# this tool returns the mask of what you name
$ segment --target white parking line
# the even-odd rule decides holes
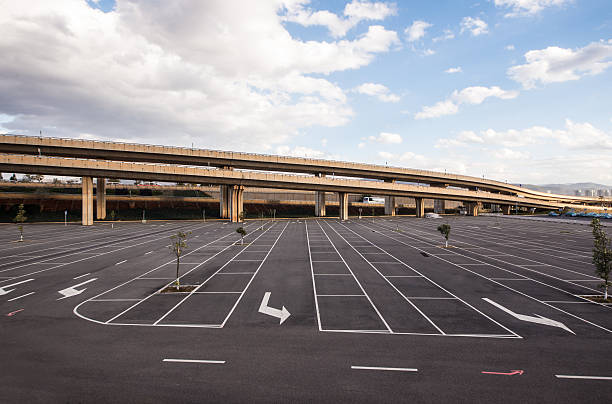
[[[571,375],[555,375],[555,377],[563,379],[580,379],[601,380],[612,380],[612,377],[604,376],[591,376]]]
[[[9,301],[9,302],[17,300],[30,295],[34,294],[36,292],[31,292],[26,294],[10,299],[6,300]]]
[[[387,367],[383,367],[361,366],[351,366],[351,369],[360,370],[373,370],[388,371],[392,371],[413,372],[418,372],[418,369],[414,368],[403,368]]]
[[[119,265],[126,262],[128,260],[125,260],[121,261],[115,264],[116,265],[114,266]]]
[[[224,364],[227,362],[223,360],[204,360],[184,359],[163,359],[163,362],[185,363],[195,363],[216,364]]]
[[[90,274],[91,273],[87,273],[73,278],[75,280],[86,276]]]

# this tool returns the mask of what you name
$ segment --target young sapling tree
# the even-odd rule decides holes
[[[246,230],[242,227],[240,227],[236,229],[236,231],[241,237],[241,245],[245,244],[244,243],[244,235],[245,237],[247,233]]]
[[[23,204],[18,205],[18,210],[17,214],[13,220],[14,222],[18,224],[18,228],[20,236],[19,242],[23,242],[23,224],[27,219],[26,215],[25,217],[26,212]]]
[[[175,283],[177,292],[180,288],[179,274],[180,264],[180,258],[184,252],[187,248],[187,238],[192,232],[183,232],[179,231],[177,234],[170,237],[172,241],[170,248],[176,256],[176,279]]]
[[[445,248],[448,248],[448,242],[451,229],[451,226],[448,224],[443,224],[439,226],[438,226],[437,230],[445,237]]]
[[[604,281],[600,286],[604,289],[604,301],[608,301],[608,289],[612,284],[610,281],[610,273],[612,270],[612,251],[611,240],[604,230],[599,219],[593,218],[591,225],[593,229],[594,243],[593,254],[593,258],[592,260],[595,266],[597,275]]]

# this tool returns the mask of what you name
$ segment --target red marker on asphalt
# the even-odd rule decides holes
[[[504,375],[512,376],[513,375],[521,375],[525,372],[522,370],[513,370],[510,372],[495,372],[483,371],[480,373],[485,374]]]
[[[19,312],[23,311],[24,310],[23,308],[9,313],[7,314],[5,315],[8,316],[13,316]]]

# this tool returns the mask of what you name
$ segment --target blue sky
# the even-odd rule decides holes
[[[2,132],[102,139],[257,152],[358,161],[460,173],[520,183],[559,183],[592,181],[612,185],[612,4],[607,0],[364,1],[261,0],[257,2],[132,0],[128,1],[59,0],[10,4],[0,18],[5,32],[0,42],[3,57],[0,61],[0,128]]]

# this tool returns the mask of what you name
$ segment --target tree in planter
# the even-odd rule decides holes
[[[594,242],[593,255],[593,262],[596,268],[596,272],[599,277],[602,278],[603,282],[600,286],[604,289],[604,298],[607,302],[608,296],[608,287],[612,285],[610,281],[610,273],[612,270],[612,250],[611,241],[602,227],[599,219],[593,218],[591,225],[593,229]]]
[[[175,283],[177,292],[180,288],[179,274],[180,264],[180,258],[183,253],[187,248],[187,244],[186,241],[191,232],[186,233],[179,231],[177,234],[170,237],[172,241],[170,248],[176,256],[176,279]]]
[[[25,215],[26,212],[22,203],[18,207],[18,212],[13,221],[18,224],[18,228],[20,235],[20,237],[19,242],[23,242],[23,223],[28,219]]]
[[[439,226],[438,226],[437,230],[445,237],[445,248],[448,248],[448,241],[451,229],[451,226],[448,224],[443,224]]]
[[[241,237],[241,245],[245,244],[244,243],[244,237],[245,237],[247,233],[245,229],[242,227],[240,227],[236,229],[236,231]]]

